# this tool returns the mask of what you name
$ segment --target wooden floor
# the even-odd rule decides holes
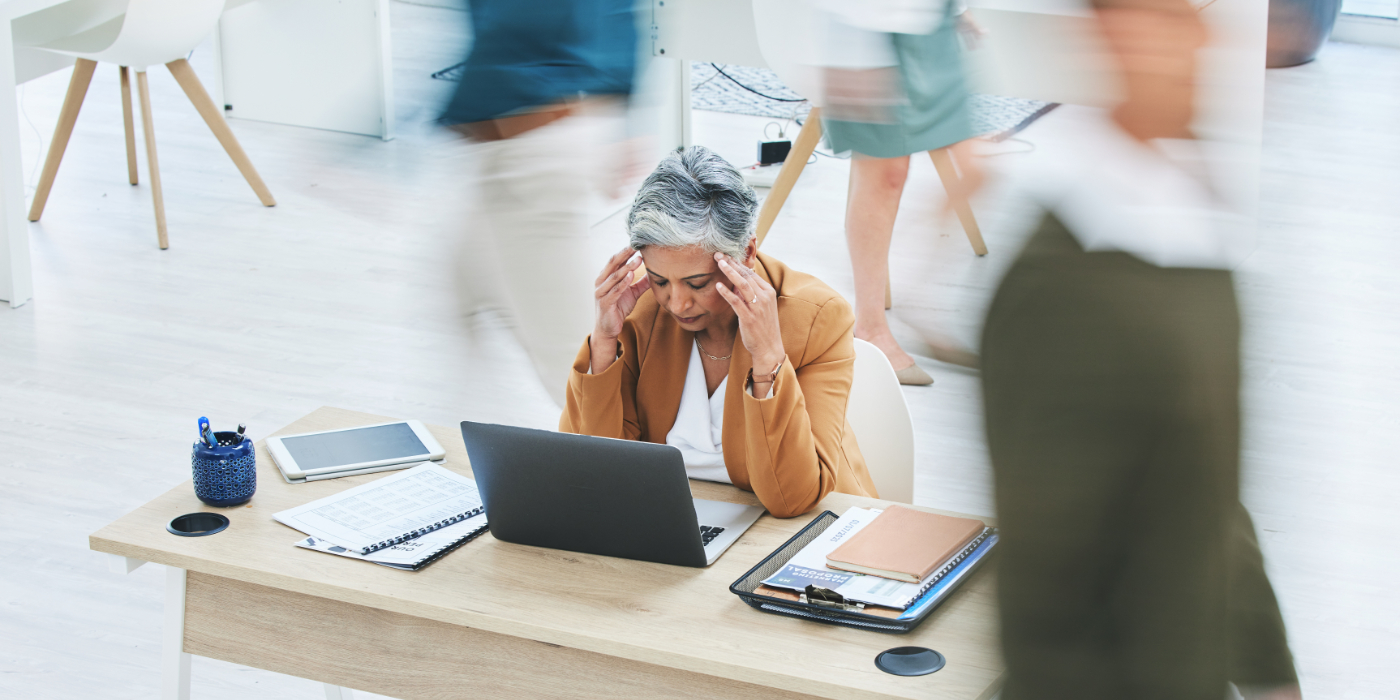
[[[460,59],[464,19],[448,10],[393,3],[400,137],[396,142],[238,120],[232,126],[279,201],[263,209],[167,74],[153,70],[151,81],[171,240],[170,251],[157,250],[148,189],[126,185],[116,68],[100,66],[42,222],[31,226],[36,291],[34,301],[17,310],[0,309],[0,599],[0,697],[150,698],[156,696],[163,576],[152,566],[118,577],[85,544],[89,533],[189,476],[188,452],[200,414],[225,427],[244,421],[257,438],[323,404],[446,424],[469,418],[549,428],[557,418],[499,315],[459,315],[451,261],[472,230],[465,211],[472,154],[429,125],[447,86],[425,76]],[[1400,52],[1333,43],[1312,65],[1269,73],[1262,241],[1238,277],[1247,315],[1245,501],[1254,510],[1310,698],[1391,698],[1400,682],[1391,653],[1400,646],[1400,587],[1395,586],[1400,494],[1400,313],[1400,234]],[[931,163],[917,161],[897,227],[893,257],[896,330],[911,351],[924,354],[916,329],[937,327],[972,342],[991,289],[1017,248],[1016,214],[993,187],[977,202],[992,254],[976,259],[955,223],[934,221],[941,195]],[[906,390],[918,434],[917,501],[976,514],[992,512],[976,374],[919,358],[938,383]],[[823,158],[806,173],[764,248],[849,295],[852,287],[841,227],[847,163]],[[316,683],[196,658],[193,689],[197,698],[316,698]],[[66,86],[66,71],[24,86],[25,167],[31,189]],[[739,164],[749,163],[764,119],[696,112],[695,138]],[[623,244],[621,217],[613,215],[594,230],[599,255]],[[1033,145],[1038,127],[1022,134]]]

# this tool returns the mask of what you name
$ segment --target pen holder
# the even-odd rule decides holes
[[[240,505],[250,500],[256,489],[256,466],[253,442],[237,432],[215,432],[217,447],[211,447],[201,440],[193,445],[192,456],[193,482],[196,495],[205,504],[216,507],[224,507]]]

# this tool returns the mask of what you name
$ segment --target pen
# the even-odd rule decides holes
[[[239,441],[238,439],[239,444],[246,439],[245,432],[246,428],[246,424],[240,423],[238,426],[237,430]]]
[[[213,437],[213,433],[209,421],[206,417],[200,417],[198,422],[200,435],[201,440],[205,441],[211,448],[217,444]]]

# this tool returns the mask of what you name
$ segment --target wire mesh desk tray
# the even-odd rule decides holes
[[[777,572],[804,547],[823,533],[825,529],[840,517],[834,512],[825,511],[812,520],[809,524],[730,586],[730,591],[752,607],[764,612],[892,634],[906,633],[914,629],[938,607],[986,561],[997,540],[995,527],[991,529],[983,544],[976,551],[983,556],[971,556],[956,565],[947,575],[954,578],[949,586],[936,586],[910,606],[911,609],[922,607],[917,614],[907,619],[891,618],[874,615],[863,612],[771,597],[756,592],[762,581]]]

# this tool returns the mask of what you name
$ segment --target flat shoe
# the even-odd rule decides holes
[[[934,379],[916,364],[912,364],[902,369],[896,370],[896,375],[901,385],[926,386],[934,383]]]

